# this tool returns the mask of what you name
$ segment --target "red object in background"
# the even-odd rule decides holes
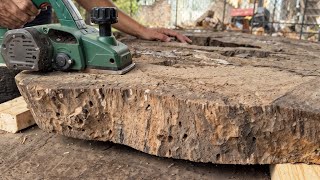
[[[45,10],[46,10],[48,6],[51,6],[50,3],[46,2],[44,4],[43,2],[40,6],[40,9]]]
[[[231,11],[231,15],[232,17],[243,16],[252,16],[254,15],[253,8],[249,8],[247,9],[232,9]]]

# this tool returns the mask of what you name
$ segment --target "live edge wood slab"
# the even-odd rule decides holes
[[[243,34],[225,33],[188,33],[193,40],[193,45],[174,43],[147,42],[130,38],[121,38],[130,47],[137,67],[126,75],[91,74],[76,72],[54,72],[46,74],[23,72],[16,76],[16,82],[21,93],[26,100],[37,124],[44,130],[76,138],[103,141],[109,141],[127,145],[136,149],[153,155],[183,159],[199,162],[208,162],[224,164],[272,164],[301,162],[320,164],[320,44],[269,37],[257,37]]]

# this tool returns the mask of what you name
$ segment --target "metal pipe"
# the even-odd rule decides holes
[[[251,30],[250,32],[252,35],[253,31],[253,22],[255,14],[256,6],[256,1],[258,0],[254,0],[254,3],[253,14],[250,25],[251,26]]]
[[[303,28],[305,19],[306,9],[307,11],[308,0],[305,0],[305,5],[302,19],[301,27],[300,34],[300,38],[299,39],[301,40],[303,32]]]
[[[175,26],[178,27],[178,0],[176,0],[176,15],[175,22]]]
[[[264,0],[259,0],[258,5],[258,7],[263,7],[264,3]]]
[[[275,13],[278,0],[275,0],[274,5],[273,14],[271,26],[270,35],[272,35],[272,32],[274,28],[273,26],[274,26],[275,17]]]
[[[133,7],[132,0],[130,0],[130,17],[132,17],[133,13]]]
[[[224,25],[225,18],[225,14],[226,8],[227,0],[224,0],[224,6],[223,13],[222,22]]]

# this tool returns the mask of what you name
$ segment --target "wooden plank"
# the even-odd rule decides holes
[[[0,105],[0,112],[1,112],[5,110],[9,109],[17,105],[18,105],[22,104],[20,103],[24,101],[23,97],[21,96],[16,98],[1,104]],[[26,106],[28,105],[26,103],[21,103],[23,104]]]
[[[270,167],[271,175],[271,179],[274,180],[320,180],[320,165],[316,165],[298,164],[279,164],[275,165],[271,165]]]
[[[35,122],[31,114],[29,108],[28,110],[27,105],[23,98],[24,97],[19,97],[10,101],[0,104],[0,130],[3,130],[8,132],[15,133],[21,130],[31,126],[35,124]]]

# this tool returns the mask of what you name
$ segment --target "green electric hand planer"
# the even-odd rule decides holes
[[[100,7],[92,9],[91,16],[92,22],[99,25],[99,31],[92,27],[85,24],[79,12],[71,0],[32,0],[35,5],[40,9],[44,9],[49,6],[52,6],[59,20],[59,24],[51,24],[35,26],[21,29],[8,30],[0,27],[0,40],[1,50],[0,63],[5,63],[8,69],[38,71],[45,72],[54,70],[67,71],[73,70],[88,71],[95,70],[115,74],[123,74],[134,68],[135,64],[132,62],[132,58],[128,47],[122,43],[117,41],[112,34],[111,28],[111,24],[116,23],[118,15],[115,8]]]

